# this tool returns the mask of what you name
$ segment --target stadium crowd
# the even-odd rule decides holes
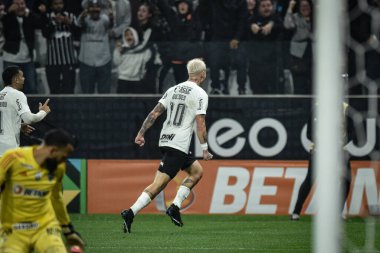
[[[38,93],[67,94],[82,93],[87,94],[102,93],[163,93],[166,87],[187,80],[186,64],[189,60],[197,57],[205,59],[210,76],[210,94],[312,94],[313,34],[313,2],[309,0],[89,0],[0,0],[0,15],[2,19],[0,33],[1,62],[4,67],[17,64],[26,76],[24,92],[28,94]],[[369,29],[367,35],[360,27],[366,23],[376,22],[355,16],[352,25],[358,27],[359,35],[351,34],[352,39],[348,44],[347,71],[356,85],[354,89],[349,89],[351,94],[361,95],[369,94],[365,84],[371,82],[378,86],[380,72],[376,70],[380,65],[379,42],[379,29]],[[380,13],[380,0],[368,0],[370,4],[365,6],[364,14],[370,13],[369,18],[374,17],[373,13]],[[364,48],[365,54],[365,73],[360,73],[354,68],[363,61],[357,59],[357,53]],[[350,3],[356,0],[349,0],[349,11],[356,13],[358,8]],[[369,77],[371,81],[363,80],[362,76]]]

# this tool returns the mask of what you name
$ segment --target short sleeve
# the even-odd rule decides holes
[[[162,104],[165,108],[167,108],[168,100],[169,100],[168,97],[169,97],[168,94],[169,90],[167,91],[166,92],[158,102]]]

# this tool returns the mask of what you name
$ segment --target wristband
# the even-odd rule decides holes
[[[70,223],[66,225],[61,225],[63,234],[66,236],[74,233],[75,231],[73,225]]]
[[[208,146],[207,142],[202,144],[201,143],[201,147],[203,151],[208,150]]]

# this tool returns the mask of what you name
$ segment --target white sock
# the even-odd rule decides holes
[[[142,209],[148,205],[151,201],[150,195],[145,192],[142,192],[142,193],[136,201],[131,207],[131,209],[135,215]]]
[[[188,187],[181,185],[178,190],[175,198],[173,202],[173,204],[174,204],[180,208],[181,208],[182,202],[188,197],[190,193],[190,189]]]

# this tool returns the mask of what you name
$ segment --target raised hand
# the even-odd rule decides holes
[[[40,111],[42,110],[46,112],[47,113],[49,113],[51,111],[49,106],[48,104],[50,100],[51,99],[47,99],[43,105],[40,101],[39,105],[39,109]]]

